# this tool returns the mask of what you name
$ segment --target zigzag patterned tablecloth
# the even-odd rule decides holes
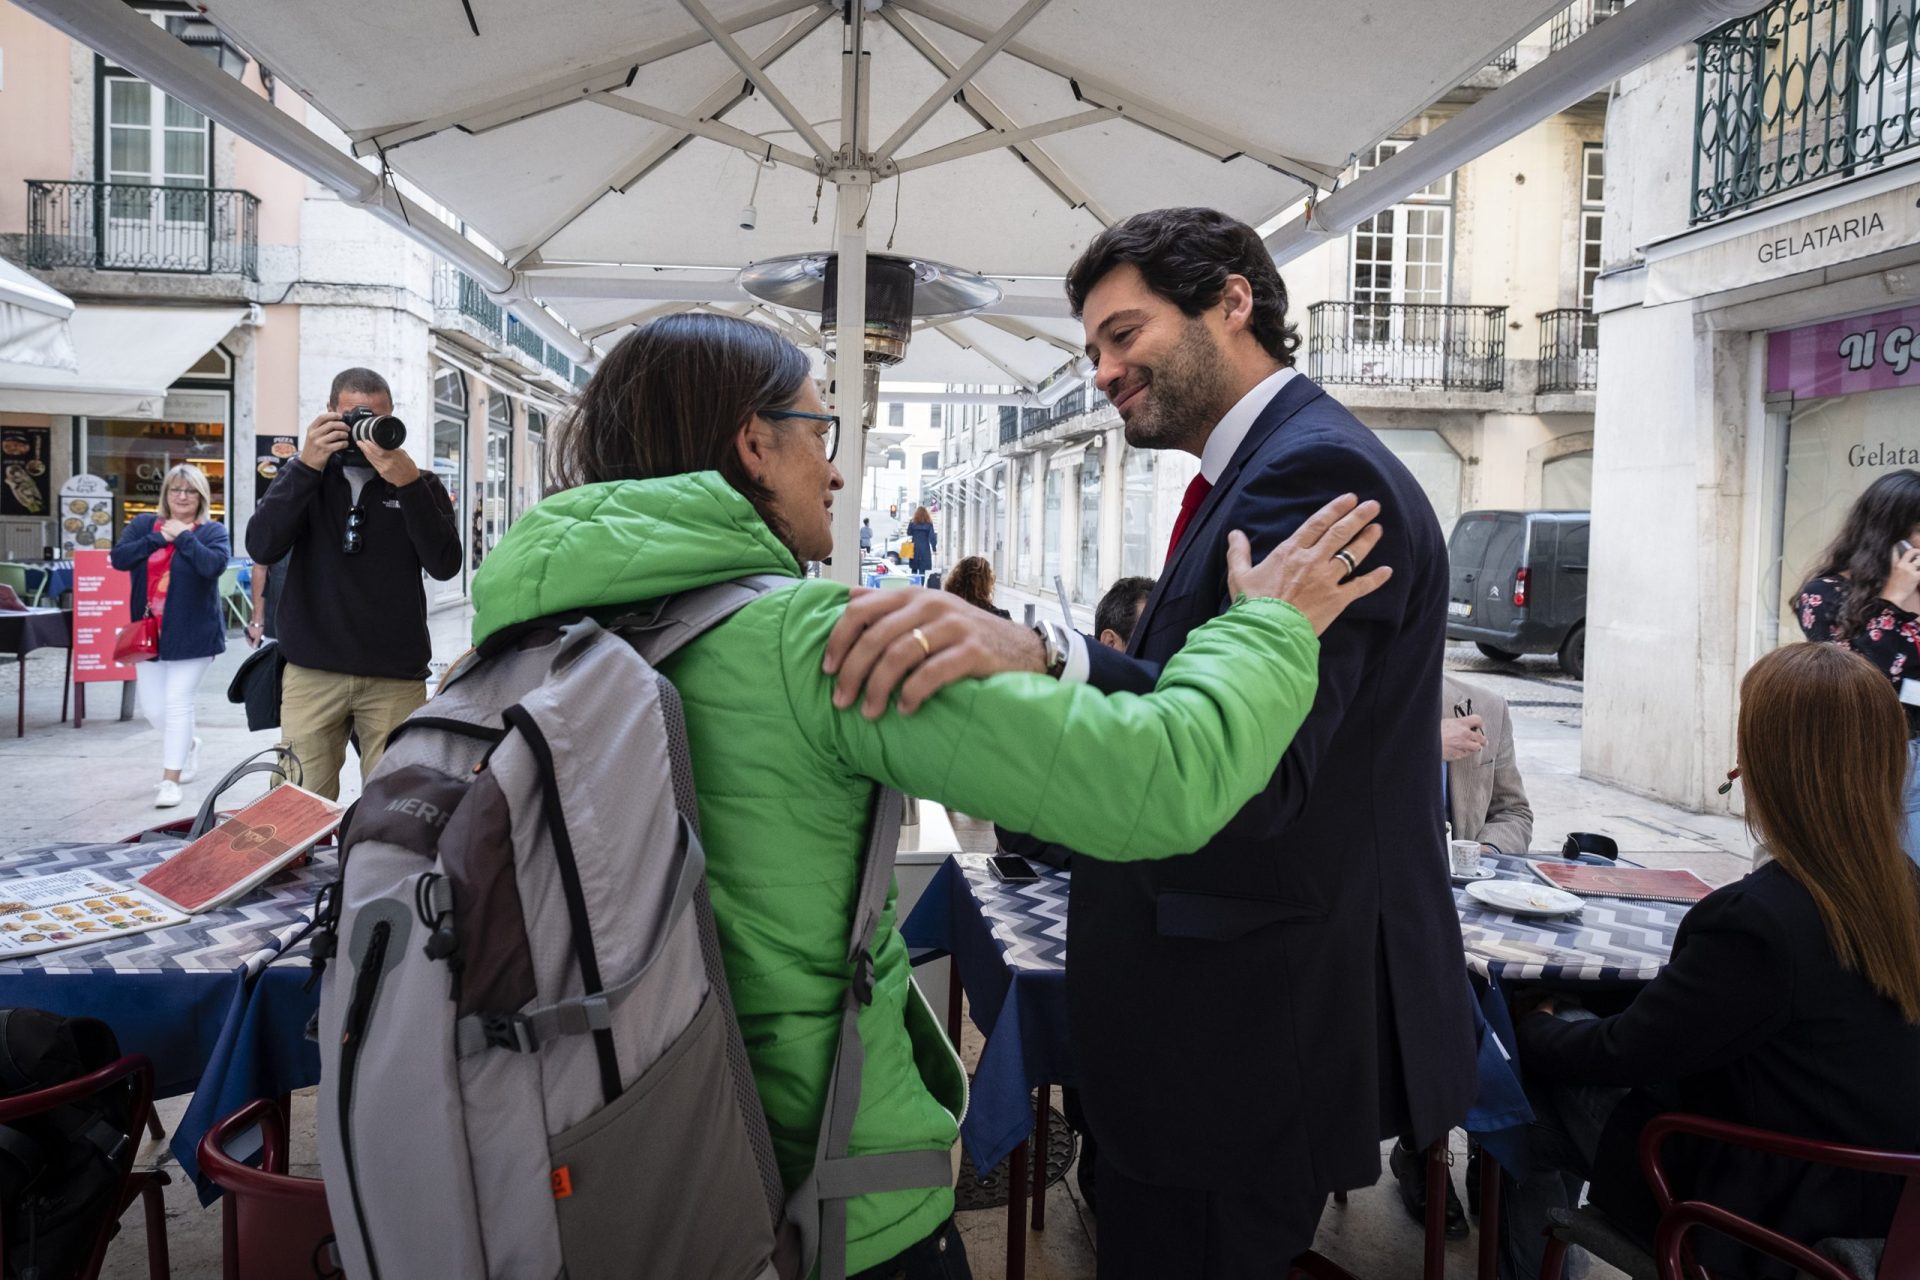
[[[169,1147],[208,1203],[218,1192],[197,1175],[198,1140],[217,1120],[256,1098],[281,1096],[319,1080],[318,1053],[304,1033],[319,996],[307,987],[310,970],[303,954],[289,953],[287,963],[272,964],[307,921],[319,885],[337,872],[330,849],[306,865],[282,873],[232,906],[204,914],[181,925],[0,963],[0,1007],[35,1007],[64,1015],[98,1017],[112,1026],[123,1053],[145,1053],[154,1063],[157,1097],[194,1094]],[[174,841],[135,845],[60,845],[28,850],[0,860],[0,876],[48,874],[77,866],[135,879],[181,845]]]
[[[1065,972],[1067,953],[1067,929],[1070,880],[1068,873],[1037,863],[1032,864],[1041,878],[1032,884],[1005,884],[992,877],[987,854],[956,854],[953,859],[965,877],[966,887],[989,926],[1006,965],[1014,969]]]
[[[1469,965],[1478,974],[1503,982],[1544,981],[1551,983],[1644,983],[1655,978],[1670,958],[1677,929],[1690,904],[1589,897],[1577,915],[1558,917],[1521,917],[1489,908],[1467,895],[1465,886],[1456,884],[1453,890]],[[1538,884],[1539,880],[1521,857],[1498,854],[1487,856],[1502,878]]]

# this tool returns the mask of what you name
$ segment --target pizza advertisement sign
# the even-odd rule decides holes
[[[47,518],[52,506],[50,469],[52,457],[50,428],[36,426],[0,426],[0,516]]]
[[[135,680],[136,667],[115,662],[114,652],[118,632],[131,624],[131,577],[127,572],[111,567],[109,551],[87,550],[74,552],[73,594],[74,598],[72,660],[75,683]]]
[[[62,555],[70,557],[80,550],[109,550],[113,543],[114,494],[107,481],[96,475],[73,476],[61,489],[57,511]]]

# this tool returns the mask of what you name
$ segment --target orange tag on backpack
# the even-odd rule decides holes
[[[568,1198],[572,1195],[573,1191],[570,1174],[570,1166],[562,1166],[551,1171],[551,1179],[553,1198],[557,1200]]]

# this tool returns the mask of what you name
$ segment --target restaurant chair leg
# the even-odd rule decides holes
[[[1031,1225],[1034,1231],[1045,1230],[1045,1207],[1047,1183],[1047,1172],[1050,1144],[1050,1103],[1051,1085],[1043,1083],[1037,1091],[1035,1127]]]
[[[166,1138],[166,1131],[156,1112],[150,1110],[147,1119],[147,1127],[152,1138],[158,1140]]]
[[[1556,1237],[1549,1237],[1542,1259],[1539,1280],[1561,1280],[1564,1257],[1568,1247],[1567,1242]]]
[[[1480,1193],[1479,1250],[1477,1280],[1498,1280],[1498,1267],[1502,1228],[1501,1209],[1501,1167],[1484,1146],[1480,1150]]]
[[[65,723],[69,717],[69,709],[72,690],[71,680],[63,682],[61,722]]]
[[[170,1254],[166,1230],[163,1187],[171,1180],[165,1173],[157,1173],[148,1177],[141,1190],[147,1245],[150,1280],[170,1280]]]
[[[947,1019],[947,1028],[951,1044],[956,1054],[960,1052],[960,1026],[962,1014],[962,988],[958,967],[957,957],[948,955],[949,981]]]
[[[1009,1156],[1009,1199],[1008,1203],[1006,1280],[1024,1280],[1025,1269],[1027,1174],[1031,1151],[1030,1142],[1022,1141]]]
[[[1445,1215],[1449,1177],[1448,1170],[1448,1137],[1444,1134],[1428,1148],[1426,1154],[1426,1195],[1423,1252],[1423,1280],[1445,1280]]]

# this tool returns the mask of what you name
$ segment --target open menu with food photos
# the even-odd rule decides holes
[[[1628,899],[1689,903],[1698,901],[1712,892],[1712,886],[1691,870],[1599,865],[1562,861],[1529,860],[1528,865],[1539,878],[1556,887],[1581,896],[1606,896]]]
[[[0,962],[183,923],[192,916],[232,903],[298,859],[339,825],[342,807],[296,786],[283,785],[252,803],[133,882],[124,880],[125,870],[70,869],[54,874],[0,879]]]
[[[190,914],[209,910],[236,900],[297,859],[339,824],[343,807],[290,783],[276,788],[250,804],[140,878],[139,884],[171,905]]]

